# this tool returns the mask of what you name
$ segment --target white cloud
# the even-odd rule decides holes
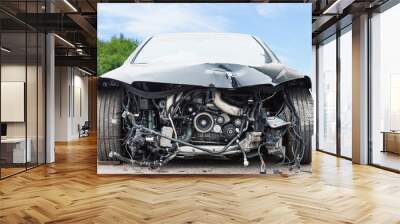
[[[256,11],[258,14],[259,15],[264,17],[271,16],[279,15],[279,14],[283,13],[283,12],[285,8],[283,4],[273,3],[258,3],[256,7]]]
[[[122,33],[126,35],[134,35],[143,38],[159,33],[188,32],[220,32],[224,31],[228,21],[225,17],[220,16],[216,14],[208,13],[202,8],[187,4],[108,4],[98,4],[99,23],[98,25],[100,38],[102,38],[103,34],[110,33],[117,34]]]

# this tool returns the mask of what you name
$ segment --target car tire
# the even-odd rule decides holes
[[[311,94],[309,90],[305,88],[293,87],[286,90],[286,94],[288,99],[292,102],[294,109],[299,117],[300,121],[299,129],[298,133],[301,137],[303,141],[304,147],[304,151],[303,155],[299,155],[302,153],[301,147],[296,153],[302,158],[300,162],[302,164],[310,164],[312,161],[312,138],[314,126],[313,101]],[[299,147],[300,144],[293,144],[295,141],[294,136],[286,133],[287,145],[286,151],[286,155],[291,161],[296,156],[291,149],[294,147]],[[286,119],[290,121],[291,119],[291,115],[288,111],[284,114],[286,114]],[[285,111],[290,109],[286,106]]]
[[[98,93],[97,104],[98,130],[97,137],[98,161],[115,161],[116,159],[109,156],[111,151],[120,154],[121,142],[121,95],[121,91],[118,89],[99,89]]]

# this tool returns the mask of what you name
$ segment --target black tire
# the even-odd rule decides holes
[[[98,129],[97,132],[97,149],[98,161],[115,161],[116,159],[109,157],[110,152],[115,152],[120,154],[121,125],[121,91],[118,89],[99,89],[98,93],[97,104]]]
[[[291,101],[295,111],[298,116],[300,120],[299,124],[298,133],[301,137],[304,145],[304,154],[303,151],[299,145],[301,144],[293,144],[295,141],[293,135],[286,134],[287,141],[286,153],[287,157],[291,160],[296,156],[293,153],[292,148],[298,147],[297,153],[301,158],[301,164],[310,164],[312,161],[312,138],[314,125],[313,108],[313,100],[309,90],[305,88],[297,87],[292,87],[286,90],[287,98]],[[291,119],[290,114],[287,110],[286,117],[290,122]],[[289,110],[289,108],[287,107],[284,109]]]

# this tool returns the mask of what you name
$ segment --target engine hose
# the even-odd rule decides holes
[[[196,145],[191,144],[185,141],[174,138],[167,136],[164,135],[158,132],[140,125],[133,124],[135,125],[133,126],[139,129],[150,133],[170,140],[181,144],[184,145],[192,147],[211,154],[220,154],[224,152],[231,146],[234,141],[239,138],[242,133],[243,132],[241,132],[225,146],[222,150],[217,152],[210,150],[206,148],[200,147]]]
[[[247,130],[248,126],[248,122],[242,122],[242,125],[239,132],[236,136],[236,137],[231,140],[221,151],[215,152],[205,148],[194,145],[182,140],[163,135],[162,134],[158,132],[148,128],[141,125],[137,125],[135,121],[134,115],[128,111],[124,111],[122,114],[123,119],[124,118],[128,118],[131,122],[132,124],[132,128],[136,128],[140,130],[144,130],[145,131],[156,135],[184,145],[199,149],[200,150],[207,152],[211,154],[220,154],[226,151],[232,144],[234,142],[243,134],[243,132]],[[244,129],[244,123],[246,123],[246,127]]]
[[[222,111],[230,115],[235,116],[241,116],[244,114],[244,110],[241,108],[230,104],[226,102],[222,99],[222,95],[220,91],[216,91],[214,95],[214,104]]]
[[[175,158],[179,150],[176,150],[174,153],[169,156],[164,160],[163,159],[161,166],[162,164],[162,166],[166,164],[170,161]]]
[[[266,145],[268,144],[266,143],[262,143],[264,144],[260,144],[258,147],[258,150],[257,150],[259,158],[261,163],[260,168],[260,173],[265,174],[266,172],[266,165],[264,160],[261,154],[261,148],[265,146]]]
[[[239,146],[240,151],[242,152],[243,158],[243,164],[246,168],[249,164],[249,163],[247,159],[247,156],[245,150],[241,147]]]
[[[116,158],[121,161],[135,165],[141,166],[156,167],[162,165],[162,163],[157,161],[147,162],[149,161],[140,161],[128,158],[123,156],[116,152],[110,152],[110,153],[109,157],[114,158]]]
[[[296,144],[295,148],[295,152],[293,145],[290,150],[292,151],[293,156],[292,160],[289,160],[288,162],[289,164],[298,163],[297,156],[298,149],[297,145],[298,140],[297,140],[298,138],[295,134],[294,137],[289,129],[288,133],[294,140],[295,142],[292,144]],[[286,104],[289,109],[289,111],[293,113],[294,108],[293,110],[292,106],[289,101],[285,92],[284,93],[284,99]],[[293,123],[295,124],[298,122],[294,121]],[[291,127],[292,131],[294,128],[295,127]],[[293,121],[293,118],[292,119]]]
[[[189,90],[188,92],[183,95],[183,96],[178,99],[178,101],[173,102],[173,103],[168,109],[167,113],[171,113],[173,117],[174,116],[178,107],[184,100],[189,99],[190,99],[189,97],[193,98],[193,97],[198,95],[202,93],[202,91],[194,90]],[[173,107],[174,109],[175,110],[171,111]],[[186,106],[182,106],[183,109]]]
[[[171,127],[172,126],[175,137],[176,138],[178,138],[178,135],[176,130],[175,127],[174,123],[169,113],[168,116],[168,117],[171,123]],[[180,145],[176,144],[178,149],[179,151],[179,146]]]

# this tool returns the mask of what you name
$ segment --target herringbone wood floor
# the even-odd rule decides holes
[[[148,176],[100,176],[96,174],[96,145],[94,137],[79,141],[57,145],[57,163],[40,167],[7,179],[0,181],[0,223],[173,223],[375,223],[400,223],[400,175],[381,170],[373,167],[353,165],[348,161],[320,153],[314,153],[313,174],[303,174],[287,178],[278,176]]]

